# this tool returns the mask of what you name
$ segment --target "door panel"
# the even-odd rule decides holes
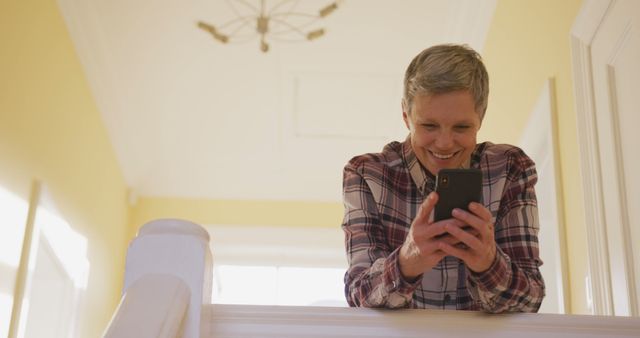
[[[608,298],[601,302],[606,308],[597,314],[612,313],[616,315],[638,315],[640,267],[640,219],[634,212],[640,204],[640,181],[636,174],[640,168],[636,149],[640,144],[637,128],[639,122],[638,111],[640,99],[637,83],[640,76],[640,2],[632,0],[603,2],[586,1],[577,23],[593,13],[595,7],[602,15],[592,15],[588,28],[582,30],[589,33],[578,37],[582,45],[574,57],[574,62],[589,65],[576,76],[576,86],[579,123],[591,128],[581,129],[580,142],[592,148],[582,153],[585,178],[586,209],[593,207],[598,210],[586,210],[586,214],[597,217],[587,218],[591,254],[602,257],[590,257],[592,278],[604,289],[595,297]],[[586,186],[594,182],[596,187]]]

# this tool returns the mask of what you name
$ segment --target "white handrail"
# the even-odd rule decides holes
[[[159,332],[187,338],[199,338],[200,334],[202,304],[211,304],[212,270],[212,260],[208,232],[200,226],[188,221],[173,219],[161,219],[147,223],[140,229],[136,238],[131,242],[127,254],[122,301],[105,333],[109,338],[134,337],[144,337],[135,333],[138,327],[151,326],[139,332],[149,333],[152,338]],[[171,305],[180,307],[184,305],[187,310],[182,314],[179,309],[166,308]],[[174,326],[182,321],[183,330],[174,332]],[[182,299],[188,294],[186,305]],[[165,320],[158,321],[159,317]]]
[[[640,318],[541,314],[512,314],[492,315],[480,312],[425,310],[388,310],[357,308],[232,305],[211,304],[212,265],[208,234],[203,228],[191,222],[176,220],[157,220],[145,225],[130,246],[127,257],[123,298],[105,334],[107,338],[138,337],[185,337],[189,338],[204,337],[277,337],[281,338],[316,337],[470,337],[509,337],[530,338],[543,336],[556,337],[640,337]]]
[[[435,337],[442,338],[461,338],[478,337],[497,338],[504,337],[533,338],[546,337],[581,338],[640,337],[640,317],[625,317],[520,313],[494,314],[472,311],[457,311],[406,309],[394,310],[357,308],[245,305],[230,305],[214,304],[204,306],[203,317],[202,337],[230,338],[245,337],[312,338],[353,337],[384,338],[388,337],[421,338]]]
[[[181,337],[183,333],[183,321],[186,315],[189,303],[190,293],[189,287],[180,278],[166,274],[148,274],[135,281],[123,296],[113,318],[104,335],[105,338],[135,337],[140,338],[172,338]]]

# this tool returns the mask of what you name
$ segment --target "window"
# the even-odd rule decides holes
[[[347,306],[343,293],[343,284],[342,279],[345,272],[345,268],[324,268],[260,266],[223,265],[216,267],[214,272],[213,295],[213,303],[224,304],[288,305],[293,306]]]
[[[339,227],[333,228],[301,228],[262,226],[217,226],[207,226],[211,236],[211,245],[214,265],[212,302],[216,304],[245,304],[268,305],[313,306],[347,306],[344,294],[343,276],[346,270],[346,263],[342,233]]]

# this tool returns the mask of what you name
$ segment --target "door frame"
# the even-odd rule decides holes
[[[619,143],[615,132],[607,130],[599,130],[597,114],[607,113],[606,119],[616,120],[615,111],[611,113],[596,111],[591,54],[592,43],[605,16],[614,6],[616,0],[585,0],[572,28],[571,37],[572,60],[578,129],[578,139],[581,157],[582,182],[584,193],[584,209],[589,251],[588,256],[589,267],[587,292],[591,292],[593,315],[637,315],[638,306],[635,294],[633,267],[629,263],[628,257],[633,257],[632,247],[629,242],[621,243],[622,248],[615,248],[609,245],[607,224],[620,222],[619,229],[624,233],[629,226],[625,208],[626,197],[623,183],[624,179],[619,169],[623,166]],[[616,150],[614,163],[609,163],[604,167],[600,155],[603,148]],[[605,208],[605,195],[607,191],[615,196],[621,203],[612,210]],[[624,259],[623,264],[611,263],[616,257]],[[625,298],[628,304],[617,303],[613,300]],[[620,288],[620,278],[624,279],[626,290]],[[605,182],[614,183],[605,187]],[[613,128],[617,128],[616,124],[612,123]],[[606,181],[603,172],[607,175]]]

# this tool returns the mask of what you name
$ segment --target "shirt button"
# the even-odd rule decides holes
[[[446,294],[444,298],[444,302],[447,303],[449,303],[451,300],[451,296],[448,294]]]

